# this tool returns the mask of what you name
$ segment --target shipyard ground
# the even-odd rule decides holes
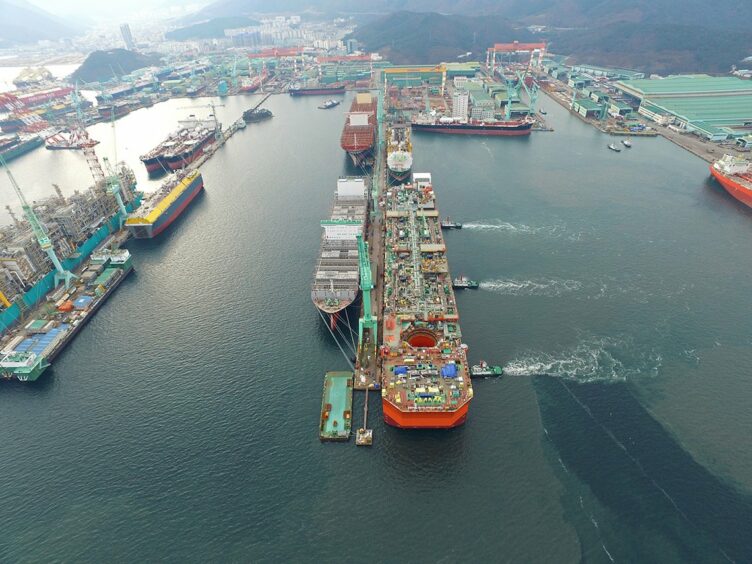
[[[675,131],[664,126],[645,120],[651,129],[643,132],[634,132],[621,128],[613,118],[601,121],[596,119],[586,118],[570,109],[570,105],[572,97],[572,88],[558,82],[555,89],[541,90],[544,94],[552,100],[568,110],[578,118],[605,133],[611,135],[625,135],[633,137],[650,137],[661,136],[707,162],[712,163],[724,154],[729,154],[748,157],[750,153],[749,149],[743,149],[733,142],[719,143],[709,141],[691,133]]]

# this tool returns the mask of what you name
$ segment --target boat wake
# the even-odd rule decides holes
[[[583,284],[574,280],[552,279],[523,280],[509,279],[496,279],[494,280],[483,281],[479,284],[480,289],[489,291],[505,295],[520,296],[536,296],[555,297],[564,294],[580,290]]]
[[[482,231],[499,231],[522,234],[535,234],[547,231],[552,232],[557,228],[551,227],[534,227],[523,224],[516,224],[498,220],[488,220],[475,222],[463,223],[463,229]]]
[[[511,361],[503,369],[505,375],[516,376],[534,376],[545,375],[574,381],[579,383],[600,382],[610,383],[626,381],[641,376],[658,376],[663,357],[654,350],[639,349],[630,338],[619,339],[603,337],[593,337],[581,341],[573,347],[554,353],[533,353]]]

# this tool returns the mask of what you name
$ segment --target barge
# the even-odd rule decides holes
[[[325,376],[323,390],[319,435],[320,441],[346,441],[350,438],[352,426],[352,407],[353,381],[351,372],[327,372]]]

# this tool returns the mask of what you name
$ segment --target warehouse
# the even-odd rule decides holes
[[[752,82],[733,77],[713,77],[706,75],[671,76],[665,79],[620,81],[614,85],[617,89],[640,102],[639,113],[664,125],[672,125],[690,132],[694,132],[707,139],[717,141],[749,135],[752,130]]]

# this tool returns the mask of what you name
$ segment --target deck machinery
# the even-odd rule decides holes
[[[390,425],[406,428],[448,428],[464,424],[473,395],[465,346],[461,341],[459,315],[452,286],[431,177],[429,173],[413,173],[413,183],[390,188],[385,194],[386,210],[385,214],[383,336],[380,352],[381,362],[382,403],[385,421]]]

